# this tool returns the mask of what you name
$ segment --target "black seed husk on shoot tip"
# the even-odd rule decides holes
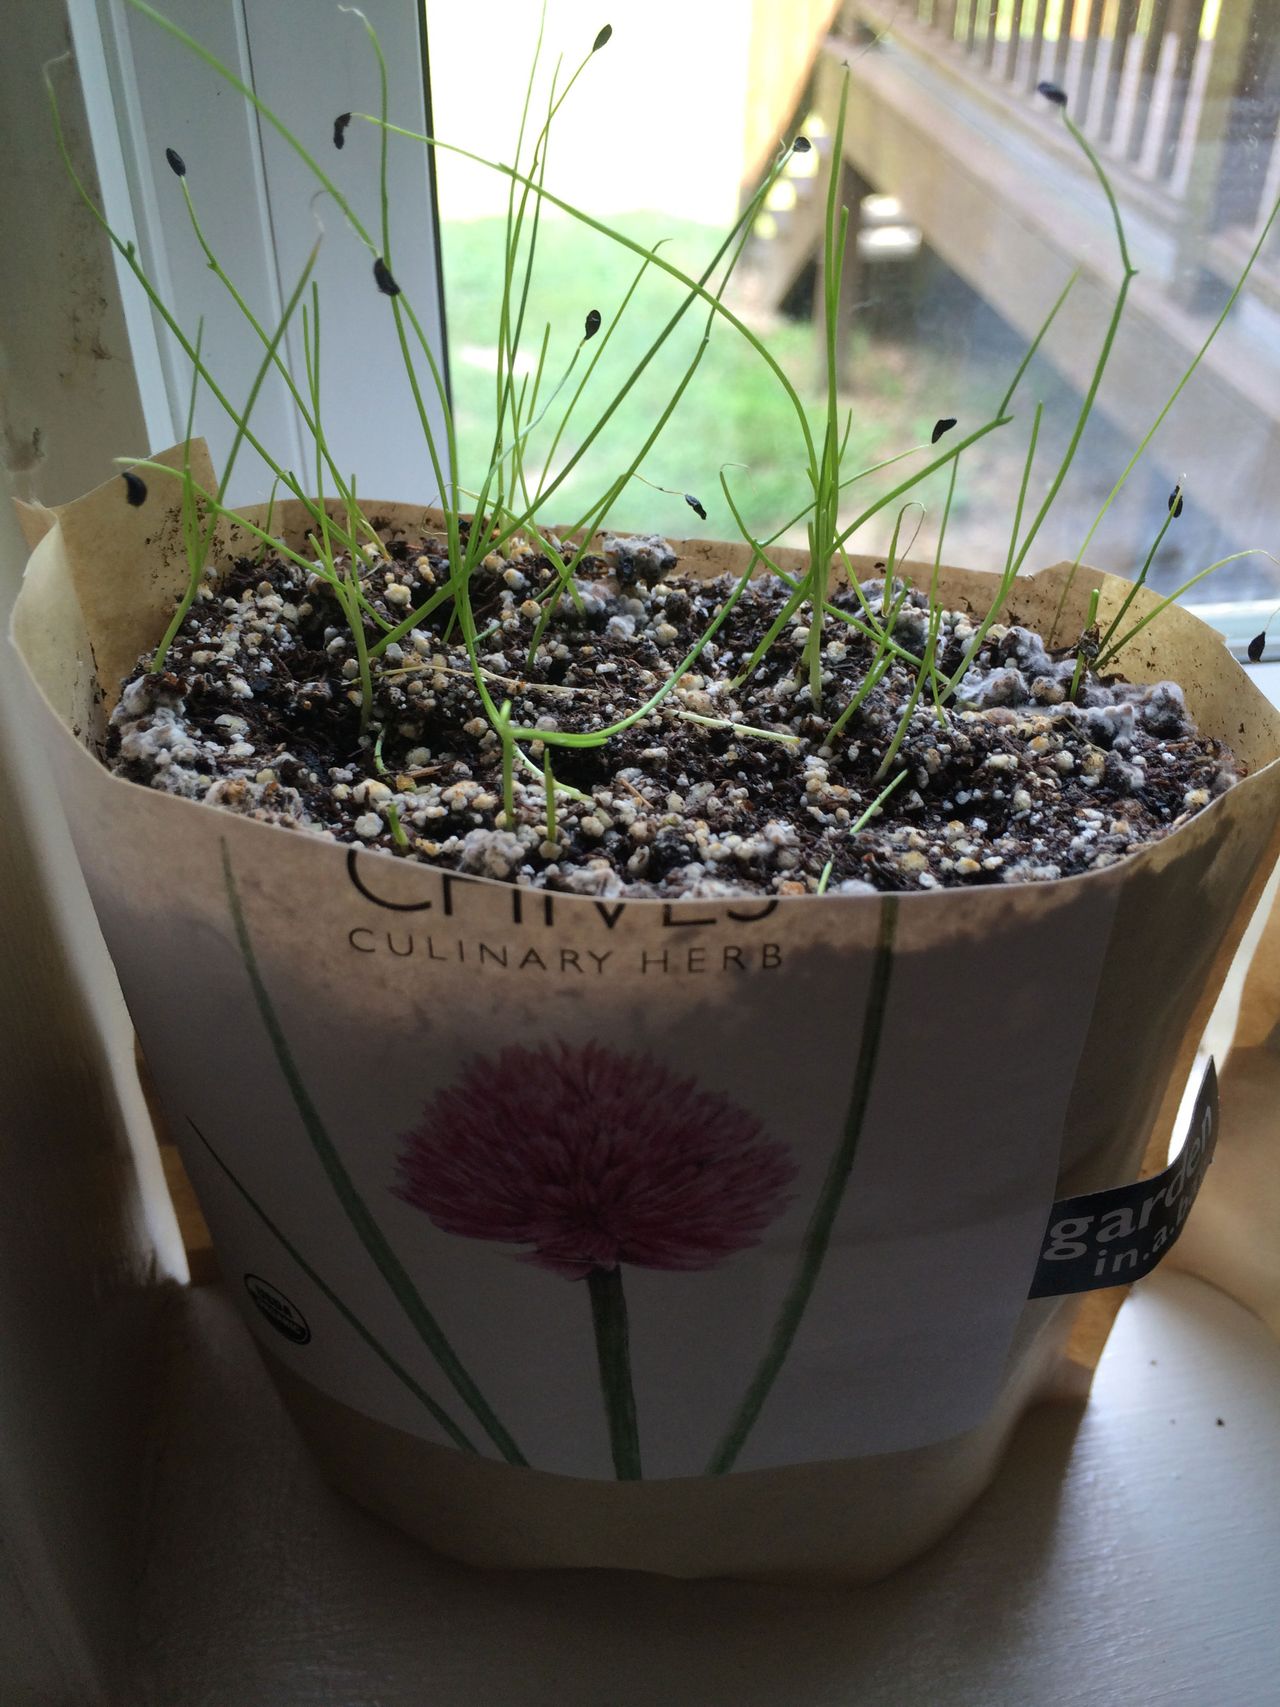
[[[1175,487],[1168,497],[1168,508],[1170,513],[1176,520],[1183,512],[1183,497],[1180,487]]]
[[[1261,661],[1266,645],[1266,634],[1265,629],[1251,639],[1247,648],[1247,654],[1250,661],[1256,663]]]
[[[699,518],[705,521],[707,520],[707,513],[703,505],[694,495],[686,493],[684,497],[686,503],[695,513]]]
[[[396,282],[382,257],[378,255],[375,259],[373,266],[373,274],[379,290],[389,297],[394,297],[400,294],[400,288]]]
[[[333,144],[335,148],[341,150],[345,143],[345,133],[353,115],[349,111],[341,113],[335,118],[333,126]]]
[[[167,163],[176,176],[181,178],[186,176],[187,168],[183,158],[173,147],[166,147],[165,156]]]
[[[592,49],[593,53],[598,51],[608,43],[613,33],[611,24],[606,24],[600,30],[594,40]]]
[[[1060,86],[1048,81],[1041,81],[1037,86],[1037,92],[1052,104],[1062,107],[1067,105],[1068,98],[1066,93]]]
[[[126,501],[132,507],[141,507],[146,501],[148,493],[146,484],[137,474],[127,470],[122,472],[121,476],[126,488]]]
[[[944,434],[954,428],[957,423],[957,418],[941,418],[935,423],[931,435],[931,444],[936,444]]]
[[[811,143],[807,136],[800,134],[795,137],[793,144],[793,152],[798,153],[807,153],[811,148]]]
[[[585,320],[584,341],[588,340],[595,336],[601,325],[601,315],[599,310],[594,308],[587,313]]]

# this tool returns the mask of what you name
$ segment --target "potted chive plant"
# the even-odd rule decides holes
[[[477,1562],[872,1580],[932,1543],[984,1487],[1022,1410],[1061,1388],[1072,1306],[1027,1292],[1052,1202],[1130,1178],[1154,1134],[1167,1138],[1204,1019],[1277,847],[1280,723],[1208,629],[1143,583],[1183,498],[1175,491],[1132,584],[1072,563],[1035,571],[1035,540],[1085,430],[1133,273],[1106,172],[1063,112],[1114,211],[1122,280],[1070,446],[1031,514],[1040,409],[1034,408],[1004,564],[963,571],[945,563],[945,527],[965,450],[1014,421],[1029,352],[991,420],[939,423],[932,443],[851,521],[833,337],[848,214],[828,191],[825,281],[830,383],[816,428],[789,379],[725,300],[753,215],[798,137],[698,277],[565,202],[546,183],[546,140],[563,93],[526,124],[509,183],[495,430],[487,468],[461,471],[440,367],[395,269],[385,164],[390,146],[443,146],[377,114],[340,114],[328,142],[370,123],[381,135],[380,220],[367,226],[309,146],[190,36],[139,0],[129,1],[253,105],[305,162],[370,254],[369,308],[393,316],[425,448],[423,493],[368,500],[330,456],[321,410],[321,305],[309,257],[275,328],[259,323],[205,237],[185,161],[168,155],[198,243],[262,346],[245,403],[231,399],[124,237],[110,237],[192,362],[191,419],[202,395],[237,422],[221,476],[192,432],[60,512],[24,512],[36,548],[12,625],[79,853],[145,1052],[240,1299],[284,1395],[338,1487],[445,1551]],[[610,534],[608,515],[692,383],[711,335],[747,338],[796,411],[799,550],[760,536],[728,470],[721,487],[740,538],[723,544]],[[524,373],[540,208],[635,250],[636,280],[623,301],[590,314],[556,373],[549,329]],[[617,404],[693,316],[703,332],[633,458],[601,471],[597,499],[562,526],[547,524],[567,472],[586,465]],[[639,365],[594,404],[615,328],[657,273],[683,289]],[[268,375],[283,376],[315,451],[306,474],[284,467],[254,430],[253,405]],[[245,445],[275,472],[262,505],[232,513],[218,495]],[[932,557],[910,560],[904,512],[922,488],[942,495]],[[884,557],[851,556],[852,533],[881,517]],[[284,332],[298,319],[305,371],[290,369]],[[439,443],[422,400],[434,388],[447,426]]]

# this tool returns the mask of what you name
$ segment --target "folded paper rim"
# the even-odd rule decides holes
[[[68,504],[53,508],[15,503],[32,552],[10,619],[9,639],[52,713],[100,765],[95,745],[123,684],[144,654],[154,648],[187,579],[176,504],[163,505],[160,482],[152,474],[149,504],[137,509],[126,505],[118,476]],[[1258,689],[1212,628],[1180,606],[1170,605],[1125,650],[1125,674],[1134,682],[1173,680],[1182,690],[1199,729],[1227,744],[1246,768],[1240,783],[1159,840],[1143,845],[1112,867],[1019,886],[1047,894],[1171,857],[1191,832],[1205,833],[1236,789],[1280,785],[1280,712]],[[1099,592],[1098,620],[1105,624],[1133,590],[1131,582],[1084,565],[1059,562],[1020,576],[1009,617],[1044,630],[1068,583],[1062,612],[1067,633],[1084,628],[1092,592]],[[54,600],[70,596],[79,604],[81,644],[74,659],[59,656],[59,638],[54,636],[37,594],[52,530],[62,533],[71,585],[53,591]],[[699,539],[670,540],[684,572],[703,578],[744,572],[752,556],[746,544]],[[946,602],[983,613],[1000,575],[995,571],[946,566],[938,574]],[[399,533],[442,531],[440,510],[389,500],[361,499],[366,515]],[[243,507],[236,513],[263,525],[270,511],[279,535],[296,546],[305,543],[306,511],[294,500]],[[874,905],[879,896],[826,895],[780,897],[783,905]],[[214,547],[223,557],[254,540],[224,517]],[[212,490],[217,482],[203,440],[192,440],[191,466],[198,481]],[[900,894],[906,905],[944,905],[956,891],[942,888]],[[789,573],[807,570],[806,552],[779,546],[770,556]],[[897,570],[916,587],[928,588],[935,566],[907,560]],[[1161,602],[1156,594],[1140,587],[1129,608],[1136,621]],[[883,560],[861,555],[848,559],[855,573],[868,578],[882,570]],[[185,447],[174,445],[151,460],[180,471]],[[706,905],[681,899],[628,898],[637,907]],[[169,796],[177,808],[222,813],[227,809]],[[383,854],[389,865],[438,869],[421,859],[398,860]],[[556,901],[590,907],[592,898],[567,894]],[[299,834],[264,822],[256,826],[268,835]],[[316,845],[346,851],[350,845],[314,837]],[[122,788],[143,786],[106,772]],[[471,881],[508,887],[496,879],[477,877]]]

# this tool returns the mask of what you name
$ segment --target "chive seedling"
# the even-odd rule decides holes
[[[1076,658],[1068,696],[1071,703],[1077,702],[1082,677],[1091,657],[1096,658],[1100,650],[1095,627],[1098,606],[1100,598],[1100,590],[1095,588],[1091,592],[1085,626],[1076,649]]]
[[[1048,638],[1052,639],[1071,587],[1075,571],[1083,561],[1093,539],[1113,503],[1125,486],[1138,463],[1145,454],[1156,434],[1213,343],[1239,298],[1258,258],[1271,235],[1280,212],[1280,197],[1276,198],[1246,261],[1218,315],[1192,360],[1183,371],[1156,417],[1139,442],[1093,520],[1075,557],[1071,572],[1065,580]]]
[[[514,829],[517,821],[515,809],[514,786],[514,757],[516,749],[516,739],[512,729],[510,700],[503,700],[495,721],[502,749],[502,791],[504,827],[509,830]],[[544,778],[549,773],[549,762]]]
[[[1100,641],[1098,652],[1099,658],[1105,654],[1115,634],[1147,579],[1148,574],[1166,534],[1173,521],[1183,514],[1183,487],[1178,484],[1170,495],[1165,516],[1137,576]]]
[[[1255,556],[1261,556],[1280,568],[1280,559],[1260,548],[1246,548],[1216,560],[1190,577],[1171,593],[1162,599],[1123,635],[1109,643],[1105,652],[1100,654],[1095,663],[1095,668],[1100,671],[1109,664],[1168,607],[1176,602],[1193,587],[1228,564]]]
[[[557,820],[557,813],[555,796],[556,790],[554,777],[552,772],[550,748],[545,748],[543,765],[546,830],[546,837],[549,842],[554,844],[556,840]]]
[[[1074,283],[1068,279],[991,416],[955,436],[960,416],[938,417],[928,441],[850,475],[844,467],[853,418],[841,405],[836,376],[838,308],[851,213],[839,200],[849,80],[842,85],[825,200],[822,267],[825,394],[818,428],[775,356],[726,301],[726,291],[758,211],[788,161],[811,147],[802,135],[780,150],[765,178],[700,273],[684,272],[656,244],[646,247],[549,190],[547,171],[553,123],[592,58],[611,38],[606,25],[568,77],[556,66],[544,105],[534,109],[542,30],[527,80],[513,165],[502,164],[390,122],[386,62],[375,30],[355,7],[378,65],[377,114],[341,112],[333,122],[332,145],[344,149],[352,121],[378,130],[380,222],[369,229],[312,154],[250,86],[144,0],[128,1],[239,93],[312,174],[367,254],[374,288],[393,316],[401,358],[443,514],[447,575],[430,581],[416,607],[385,616],[374,604],[366,576],[384,548],[329,451],[320,410],[320,304],[315,287],[302,310],[306,384],[297,384],[282,351],[283,332],[307,282],[305,273],[274,335],[260,325],[209,245],[198,221],[185,159],[166,150],[205,257],[263,347],[262,364],[246,407],[235,410],[209,371],[198,333],[193,347],[148,280],[132,245],[115,236],[77,178],[81,194],[192,361],[192,403],[200,386],[237,422],[233,457],[243,441],[261,453],[273,475],[266,527],[247,529],[260,545],[320,577],[350,630],[359,685],[351,688],[366,746],[377,728],[377,685],[406,636],[430,623],[442,646],[464,649],[476,696],[503,749],[503,822],[515,827],[515,769],[540,778],[552,830],[556,793],[588,799],[554,779],[551,748],[597,748],[659,710],[732,613],[752,573],[773,575],[785,589],[767,629],[728,686],[741,687],[792,627],[811,735],[668,705],[666,715],[750,740],[832,742],[896,666],[914,676],[876,774],[882,780],[897,761],[928,687],[933,716],[942,722],[1001,612],[1068,473],[1095,404],[1135,271],[1107,172],[1053,84],[1041,86],[1101,187],[1111,215],[1123,275],[1069,442],[1028,525],[1024,515],[1039,439],[1042,409],[1036,406],[1006,555],[993,600],[960,655],[942,661],[941,559],[961,454],[1010,421],[1013,396]],[[680,661],[638,706],[595,727],[545,730],[521,725],[511,698],[496,701],[480,646],[500,623],[482,601],[490,571],[517,540],[548,560],[553,574],[529,594],[537,602],[525,669],[532,674],[563,601],[584,607],[578,572],[620,493],[640,470],[697,375],[715,327],[730,327],[755,353],[794,411],[807,498],[791,524],[807,530],[807,565],[791,575],[769,553],[782,531],[759,540],[743,516],[723,470],[720,487],[752,559]],[[487,465],[464,486],[453,413],[440,368],[394,260],[387,158],[393,136],[479,162],[506,178],[507,204],[498,314],[494,425]],[[531,370],[520,351],[533,317],[533,284],[546,208],[634,254],[640,263],[619,305],[592,307],[578,329],[543,321]],[[687,321],[701,309],[699,336],[631,455],[622,457],[572,525],[553,536],[539,518],[574,471],[586,468],[623,403]],[[906,622],[910,585],[895,586],[903,513],[923,484],[945,470],[947,486],[924,622]],[[314,490],[273,460],[248,426],[258,389],[272,369],[283,377],[315,450]],[[679,304],[598,406],[593,388],[614,333],[647,282],[660,276],[680,286]],[[215,526],[228,512],[192,477],[189,456],[180,475],[191,581],[153,665],[158,668],[197,591]],[[857,530],[897,507],[881,597],[871,598],[859,583],[847,548]],[[1125,619],[1158,549],[1159,537],[1133,589],[1097,644],[1096,669],[1115,656],[1164,604],[1124,631]],[[910,471],[848,519],[840,509],[854,481],[922,452]],[[279,491],[303,502],[311,562],[271,535]],[[864,642],[861,680],[824,668],[824,648],[837,624]],[[145,495],[144,462],[134,462],[125,477],[126,496]],[[1078,692],[1091,658],[1082,642],[1072,692]],[[849,686],[843,705],[822,705],[833,682]],[[676,489],[673,494],[706,521],[702,498]],[[849,594],[831,594],[836,570],[848,578]],[[1151,430],[1155,431],[1195,366],[1193,362]],[[428,399],[444,421],[443,438],[433,424]],[[1180,487],[1171,498],[1169,520],[1181,509]],[[540,765],[523,749],[539,741]],[[332,514],[324,487],[337,494]]]
[[[196,397],[203,366],[201,359],[203,320],[197,329],[183,451],[181,529],[188,566],[188,582],[152,659],[151,673],[162,671],[169,648],[186,619],[204,577],[221,509],[213,508],[206,523],[202,523],[191,471],[190,454]],[[237,414],[237,429],[223,469],[219,488],[225,490],[248,431],[248,424],[264,380],[314,267],[319,247],[318,239],[308,256],[301,275],[287,303],[280,322],[259,365],[243,410]]]
[[[401,822],[397,803],[393,800],[387,800],[384,807],[385,812],[395,845],[403,852],[408,849],[409,841]],[[373,759],[375,770],[379,776],[385,778],[389,773],[382,756],[382,749],[386,731],[382,729],[378,734],[373,751]]]

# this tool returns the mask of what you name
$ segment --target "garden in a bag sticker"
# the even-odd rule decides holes
[[[1214,1061],[1210,1057],[1205,1068],[1184,1142],[1176,1159],[1160,1174],[1125,1186],[1057,1201],[1052,1207],[1029,1298],[1049,1297],[1125,1284],[1139,1280],[1152,1271],[1178,1238],[1215,1151],[1219,1120],[1218,1086]]]

